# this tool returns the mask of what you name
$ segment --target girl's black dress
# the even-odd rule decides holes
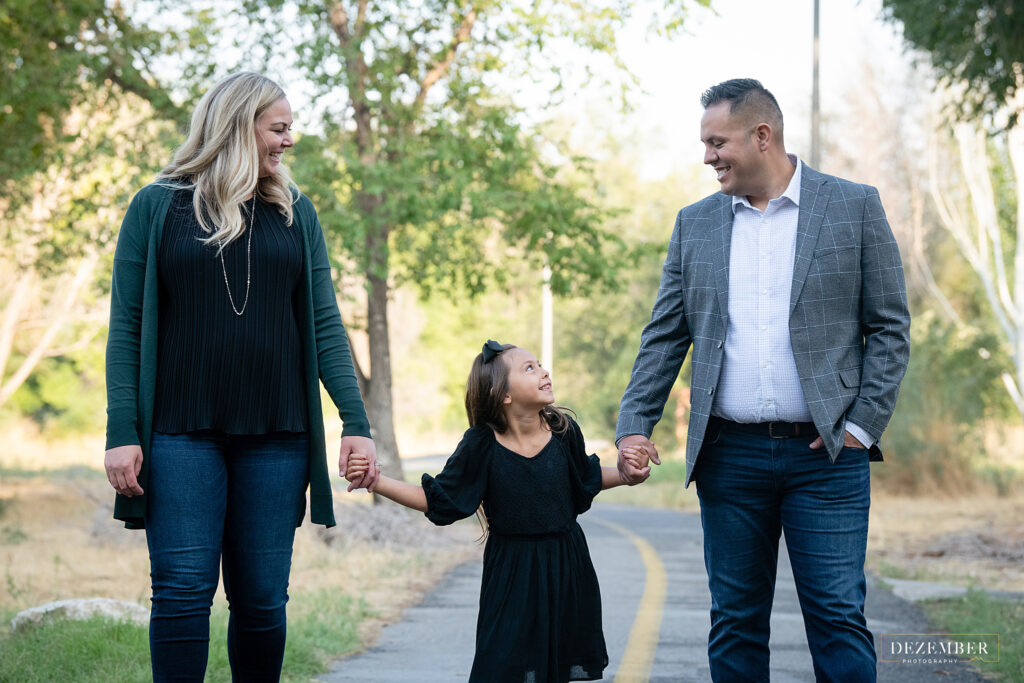
[[[589,508],[593,498],[601,489],[601,465],[596,455],[587,455],[579,426],[573,420],[563,434],[553,434],[546,447],[530,459],[499,445],[491,428],[480,424],[468,430],[440,474],[421,478],[428,502],[427,516],[434,524],[445,525],[474,514],[482,500],[490,529],[485,549],[474,663],[469,680],[481,683],[538,683],[600,679],[608,661],[602,627],[599,585],[582,530],[575,517]]]

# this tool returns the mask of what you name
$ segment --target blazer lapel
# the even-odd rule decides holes
[[[831,191],[831,186],[822,174],[805,165],[802,169],[800,199],[792,284],[789,311],[791,315],[798,300],[807,276],[822,224]]]
[[[712,218],[713,229],[712,238],[714,246],[713,259],[713,267],[719,305],[723,319],[728,319],[729,277],[729,271],[733,217],[731,196],[721,195],[721,200]]]

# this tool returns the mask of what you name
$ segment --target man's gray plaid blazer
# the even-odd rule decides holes
[[[909,313],[901,259],[876,189],[817,172],[803,165],[790,309],[789,330],[800,382],[814,422],[833,461],[841,452],[846,418],[868,431],[877,443],[871,447],[871,459],[882,459],[877,442],[892,415],[899,387],[909,360]],[[690,483],[703,442],[723,361],[728,312],[729,266],[733,216],[731,197],[718,192],[683,209],[678,213],[650,323],[645,327],[631,377],[620,406],[615,441],[633,433],[650,437],[687,353],[693,346],[690,420],[686,448],[686,485]]]

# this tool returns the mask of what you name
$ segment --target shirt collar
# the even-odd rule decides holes
[[[795,170],[786,189],[780,197],[771,201],[777,201],[782,198],[786,198],[795,206],[799,207],[799,202],[801,185],[802,167],[802,161],[794,154],[787,154],[789,161],[795,166]],[[740,205],[741,206],[756,210],[749,202],[745,196],[732,196],[732,207],[734,215]]]

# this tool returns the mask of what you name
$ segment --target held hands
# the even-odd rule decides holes
[[[635,446],[631,446],[619,450],[619,478],[622,484],[631,486],[645,481],[650,475],[651,469],[648,463],[649,459],[645,451]]]
[[[369,470],[370,466],[368,460],[362,455],[354,454],[349,457],[346,470],[344,476],[349,482],[356,483],[360,482]],[[379,469],[379,465],[375,465],[375,469]]]
[[[339,459],[339,475],[348,479],[350,484],[347,490],[350,492],[358,488],[366,488],[369,492],[373,492],[380,475],[380,468],[377,460],[375,446],[373,440],[367,437],[357,436],[342,436]],[[360,477],[353,479],[349,474],[348,462],[351,458],[362,459],[366,465]]]
[[[649,463],[661,464],[657,450],[653,443],[643,435],[636,434],[627,436],[619,441],[618,460],[617,466],[621,481],[631,486],[642,482],[650,476],[651,469]]]
[[[143,455],[141,447],[137,445],[129,445],[114,448],[106,451],[104,461],[105,468],[109,482],[116,492],[127,497],[133,497],[144,493],[137,479],[143,460]]]

